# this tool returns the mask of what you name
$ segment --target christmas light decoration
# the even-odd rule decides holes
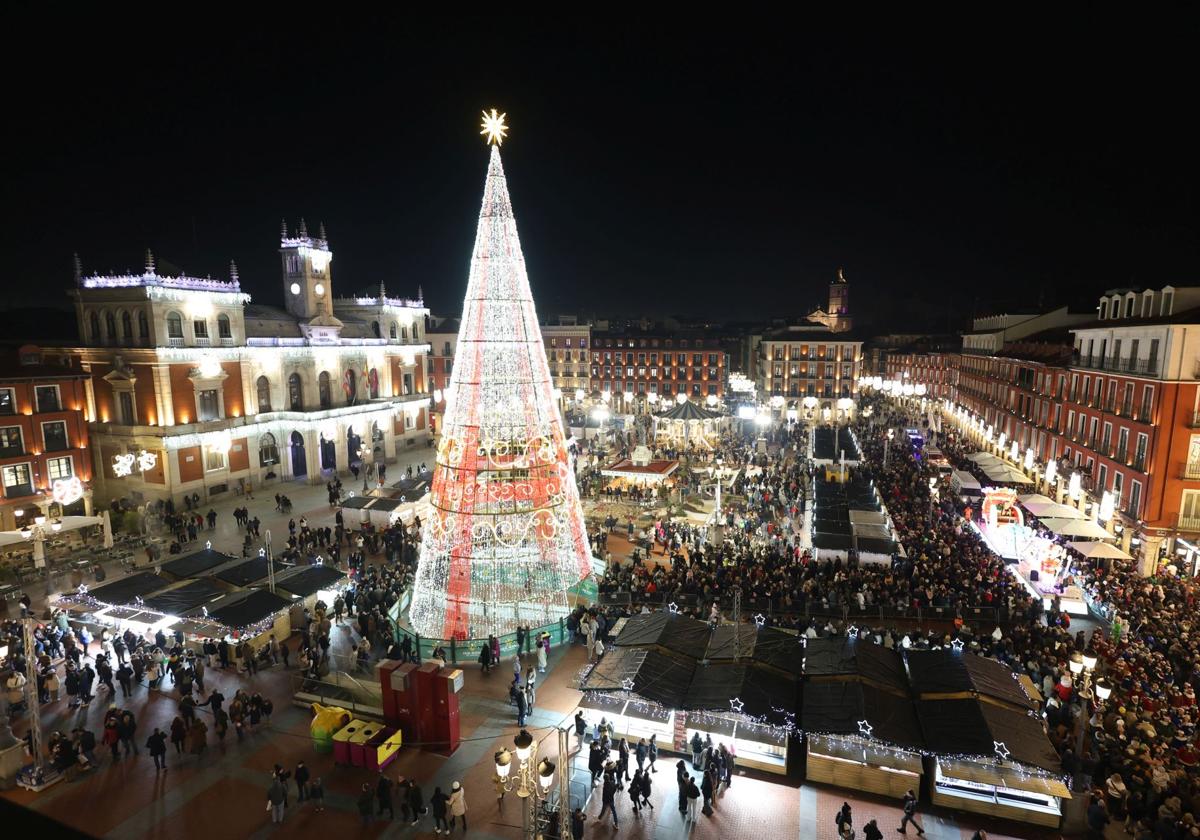
[[[1009,757],[1009,750],[1003,742],[994,741],[995,754],[1000,761],[1007,761]]]
[[[433,512],[422,545],[409,620],[420,634],[441,639],[481,638],[514,632],[517,625],[538,627],[567,616],[567,590],[591,572],[590,552],[580,501],[564,435],[499,152],[503,131],[502,115],[487,133],[492,148],[443,426],[430,493]]]
[[[857,721],[860,734],[869,739],[873,730],[873,726],[867,720]]]
[[[83,485],[78,477],[71,477],[66,479],[56,479],[52,485],[52,497],[55,502],[64,506],[71,505],[83,497],[84,493]]]

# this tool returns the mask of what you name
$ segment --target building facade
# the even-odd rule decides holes
[[[785,328],[764,334],[759,344],[757,387],[761,399],[765,399],[779,412],[796,412],[795,417],[821,421],[844,420],[853,414],[853,404],[858,395],[858,381],[862,373],[862,341],[848,333],[804,326]]]
[[[284,229],[279,242],[284,308],[253,304],[241,289],[235,266],[228,280],[159,274],[149,253],[143,273],[118,276],[78,274],[74,296],[82,345],[66,350],[88,375],[86,411],[90,420],[97,483],[105,498],[204,498],[289,480],[319,481],[356,463],[388,460],[428,439],[425,320],[428,311],[421,300],[390,297],[382,286],[376,296],[335,298],[331,266],[333,254],[324,233],[312,238],[302,224],[294,234]]]
[[[587,392],[590,388],[590,376],[589,365],[592,333],[590,323],[579,324],[574,317],[559,317],[558,323],[541,325],[541,329],[550,371],[555,387],[564,399],[572,399],[578,391]]]
[[[430,434],[437,435],[441,430],[441,421],[445,412],[446,394],[448,389],[457,346],[460,321],[456,318],[438,317],[430,316],[427,320],[426,337],[430,350],[426,360],[427,364],[427,378],[430,397]]]
[[[695,402],[716,403],[724,398],[728,372],[728,357],[718,339],[697,334],[648,331],[592,332],[589,384],[592,395],[608,393],[618,410],[627,412],[652,406],[661,400],[676,400],[681,393]]]
[[[1110,290],[1103,295],[1092,320],[1006,343],[997,351],[945,353],[935,360],[918,354],[895,353],[888,357],[889,377],[924,383],[930,390],[949,380],[936,394],[973,412],[1006,448],[1015,442],[1022,459],[1029,451],[1038,470],[1053,460],[1063,481],[1074,471],[1097,502],[1109,496],[1125,548],[1138,554],[1144,573],[1154,573],[1159,563],[1172,562],[1191,575],[1200,570],[1200,366],[1200,287],[1165,287],[1160,289]]]
[[[47,364],[39,347],[25,346],[12,358],[0,359],[0,473],[3,485],[3,497],[0,501],[0,530],[10,531],[30,524],[37,516],[54,517],[75,514],[92,515],[92,463],[89,451],[86,374],[77,364]]]

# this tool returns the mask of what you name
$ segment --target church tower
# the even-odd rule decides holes
[[[845,331],[850,329],[852,322],[849,307],[849,289],[848,284],[844,277],[843,270],[839,267],[837,277],[829,286],[829,299],[827,313],[831,317],[830,329],[834,331]]]
[[[294,236],[289,233],[285,220],[281,226],[281,252],[285,307],[288,312],[299,319],[308,320],[321,314],[332,315],[332,290],[331,267],[332,256],[322,223],[318,237],[310,237],[303,218]]]

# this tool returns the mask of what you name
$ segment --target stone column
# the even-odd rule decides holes
[[[317,430],[310,430],[304,433],[305,443],[306,466],[308,471],[307,480],[309,484],[317,484],[321,482],[321,465],[319,436]]]
[[[173,409],[173,399],[170,381],[169,365],[164,363],[155,363],[153,367],[153,381],[159,426],[168,427],[175,424]]]

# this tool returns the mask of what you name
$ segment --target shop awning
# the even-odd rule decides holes
[[[1126,560],[1132,560],[1131,555],[1107,542],[1100,540],[1086,540],[1068,542],[1069,547],[1088,558],[1096,559],[1108,558]]]
[[[960,695],[964,697],[977,693],[1025,710],[1037,709],[1037,705],[1027,695],[1011,670],[1000,662],[969,653],[942,649],[927,651],[907,651],[906,657],[912,688],[917,695]]]
[[[1025,508],[1040,519],[1047,518],[1066,519],[1070,520],[1087,518],[1077,508],[1049,500],[1041,501],[1025,501],[1018,499]]]
[[[1061,763],[1043,728],[1040,717],[1031,717],[1025,712],[1013,710],[974,699],[918,700],[917,713],[928,750],[939,755],[995,757],[997,743],[1003,744],[1010,761],[1034,767],[1053,773],[1061,773]]]
[[[1115,540],[1115,535],[1109,533],[1102,527],[1090,520],[1073,520],[1052,518],[1040,519],[1042,525],[1057,534],[1064,536],[1073,536],[1091,540]]]

